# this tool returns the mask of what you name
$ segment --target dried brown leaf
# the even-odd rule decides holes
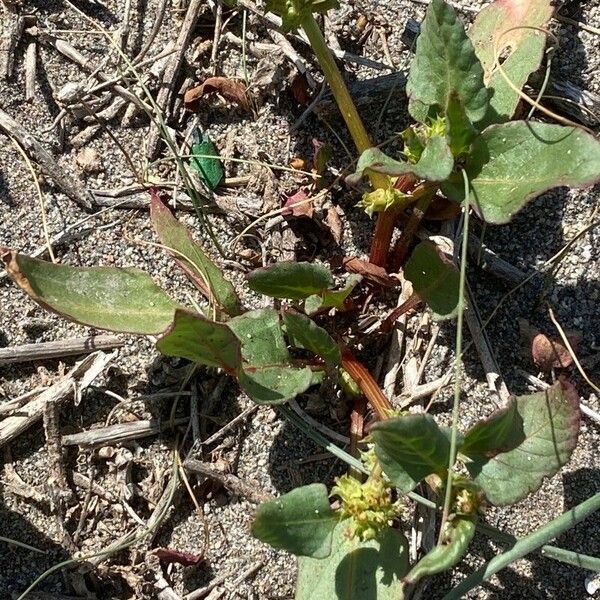
[[[371,281],[385,287],[394,287],[399,285],[399,280],[386,272],[385,269],[370,262],[353,257],[343,257],[341,261],[341,265],[347,272],[359,274],[370,281]]]
[[[343,237],[343,224],[341,219],[335,207],[330,207],[332,208],[327,209],[325,218],[323,222],[326,227],[328,228],[331,233],[333,238],[338,245],[341,244]]]
[[[307,193],[301,189],[287,199],[283,206],[283,210],[282,214],[285,216],[304,217],[312,218],[314,213],[314,208],[312,200],[308,201],[309,197]]]
[[[251,112],[246,93],[246,86],[240,81],[224,77],[209,77],[200,85],[187,90],[184,96],[184,101],[186,108],[194,111],[198,109],[200,99],[210,94],[217,93],[225,99],[238,105],[245,110]]]

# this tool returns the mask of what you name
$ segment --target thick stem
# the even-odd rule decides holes
[[[348,350],[344,350],[342,356],[342,366],[352,378],[363,393],[381,420],[387,419],[393,407],[371,374],[361,362]]]
[[[408,256],[412,242],[415,236],[421,222],[435,194],[435,190],[431,190],[430,192],[422,196],[414,206],[410,218],[394,248],[392,257],[390,263],[390,271],[394,273],[399,271],[404,264]]]
[[[349,451],[352,456],[358,457],[358,445],[364,436],[364,419],[367,402],[364,395],[361,395],[355,398],[350,420],[350,446]],[[362,480],[362,473],[351,466],[348,473],[358,480]]]
[[[393,207],[379,214],[372,242],[369,259],[371,263],[384,268],[386,267],[390,245],[396,221],[398,214],[398,210]],[[408,173],[398,178],[394,187],[398,190],[405,193],[410,191],[416,185],[416,179],[413,174]]]
[[[308,12],[302,21],[302,27],[307,36],[322,69],[356,146],[360,153],[371,147],[372,143],[359,115],[332,54],[329,49],[322,33],[312,13]],[[379,187],[378,183],[384,186],[388,184],[385,176],[373,173],[369,175],[374,187]]]

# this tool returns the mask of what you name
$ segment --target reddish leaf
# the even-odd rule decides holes
[[[551,338],[532,326],[525,319],[519,319],[519,326],[522,339],[527,348],[527,352],[530,351],[534,362],[542,372],[549,372],[553,369],[558,368],[567,368],[573,364],[573,360],[570,353],[561,341],[555,338]],[[567,338],[572,348],[576,350],[581,336],[580,332],[567,332]]]
[[[310,90],[306,76],[304,73],[300,73],[292,81],[290,90],[293,97],[301,106],[308,105],[310,98]]]
[[[532,356],[535,363],[543,372],[548,372],[555,368],[567,368],[574,362],[568,350],[562,343],[543,334],[539,333],[533,338],[531,348]]]
[[[204,560],[203,556],[184,552],[168,548],[157,548],[154,552],[157,557],[162,561],[166,563],[177,563],[186,566],[194,566],[199,564]]]
[[[237,104],[246,111],[251,112],[246,94],[246,87],[242,82],[224,77],[210,77],[200,85],[187,90],[184,96],[184,101],[186,108],[195,111],[199,108],[199,100],[205,96],[216,93],[231,102]]]
[[[352,257],[342,257],[340,266],[346,270],[347,272],[359,274],[371,281],[385,287],[396,287],[400,282],[396,278],[389,275],[385,270],[385,269],[370,262]]]
[[[303,189],[301,189],[294,194],[286,199],[283,207],[284,209],[282,213],[284,216],[305,217],[312,218],[314,213],[314,209],[312,200],[308,201],[309,197]]]

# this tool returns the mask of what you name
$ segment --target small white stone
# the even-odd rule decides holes
[[[77,165],[86,173],[97,173],[103,170],[102,162],[99,154],[94,148],[86,147],[78,152],[76,159]]]

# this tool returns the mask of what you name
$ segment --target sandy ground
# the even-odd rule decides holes
[[[145,545],[103,561],[96,571],[82,567],[49,577],[38,588],[48,593],[103,598],[157,598],[156,577],[160,572],[180,596],[218,580],[224,598],[281,599],[293,597],[296,560],[286,553],[274,551],[253,539],[248,532],[255,504],[220,487],[202,483],[198,491],[205,520],[201,519],[182,486],[166,519],[158,529],[151,548],[167,547],[204,556],[197,567],[161,566]],[[207,103],[197,117],[223,155],[287,166],[294,157],[308,157],[313,136],[335,148],[332,169],[340,169],[351,161],[340,142],[351,147],[339,121],[312,116],[295,131],[292,126],[302,111],[288,91],[296,70],[277,52],[260,59],[222,38],[218,54],[218,73],[247,79],[256,96],[258,110],[254,117],[217,99]],[[563,327],[581,331],[580,359],[592,363],[600,344],[599,298],[600,260],[598,227],[581,236],[554,271],[537,275],[517,293],[505,299],[487,331],[511,393],[532,390],[517,368],[538,375],[522,353],[517,320],[522,317],[541,329],[553,333],[545,305],[549,301]],[[90,475],[118,500],[114,504],[94,497],[80,530],[77,549],[85,553],[102,549],[138,525],[120,502],[125,498],[124,469],[136,487],[128,503],[143,522],[148,518],[170,475],[176,434],[168,433],[102,452],[70,449],[65,452],[67,471]],[[87,125],[80,117],[66,116],[66,140],[62,145],[52,124],[60,109],[54,98],[65,83],[87,81],[81,69],[44,44],[39,44],[36,95],[31,103],[24,102],[23,54],[26,42],[17,47],[14,78],[0,84],[0,105],[50,150],[61,167],[89,189],[124,187],[134,181],[129,163],[104,129],[84,145],[98,152],[99,172],[87,173],[76,164],[79,151],[68,142]],[[260,490],[276,494],[315,481],[330,483],[344,468],[295,431],[270,408],[263,407],[205,451],[203,459],[225,467]],[[113,410],[111,423],[171,414],[173,399],[145,401],[139,396],[178,388],[187,367],[181,362],[161,359],[148,340],[125,336],[125,344],[77,408],[68,401],[60,417],[63,434],[102,425]],[[87,490],[77,487],[77,501],[62,522],[48,501],[37,502],[14,493],[5,470],[0,497],[0,534],[46,550],[43,556],[2,543],[0,559],[0,598],[17,597],[42,571],[72,555],[62,538],[76,531]],[[508,225],[486,229],[487,246],[529,275],[543,270],[544,264],[595,217],[600,188],[584,191],[554,191],[534,201]],[[185,299],[192,289],[161,250],[140,242],[154,240],[146,212],[112,209],[75,228],[83,234],[53,248],[61,262],[76,265],[134,265],[144,268],[175,297]],[[509,509],[490,509],[486,520],[501,529],[521,537],[600,490],[599,424],[583,418],[579,443],[570,464],[532,496]],[[411,56],[399,40],[407,18],[422,18],[424,6],[407,0],[345,4],[333,14],[330,26],[344,49],[387,63],[381,36],[371,34],[360,48],[362,16],[384,34],[395,69],[405,69]],[[44,244],[38,200],[30,171],[7,137],[0,138],[0,242],[28,254]],[[228,163],[227,177],[251,176],[244,187],[227,189],[221,194],[238,208],[210,217],[217,238],[225,245],[257,216],[278,207],[282,194],[295,192],[304,181],[301,176],[241,163]],[[584,599],[586,571],[535,555],[506,569],[469,598]],[[328,258],[333,246],[319,227],[304,227],[297,238],[284,224],[268,228],[262,220],[226,262],[216,257],[240,290],[249,257],[270,262],[294,253],[301,259]],[[56,340],[91,332],[40,310],[5,278],[0,281],[0,346]],[[552,64],[553,77],[567,78],[586,89],[600,93],[600,48],[598,36],[563,22],[553,26],[561,44]],[[36,14],[41,24],[71,42],[81,53],[99,63],[107,58],[106,43],[67,3],[25,0],[20,14]],[[201,368],[196,375],[204,436],[214,432],[249,405],[232,382]],[[5,458],[24,482],[45,496],[48,460],[43,430],[38,424],[13,442]],[[357,196],[335,186],[322,208],[337,206],[344,223],[343,252],[363,256],[367,251],[372,222],[355,206]],[[143,114],[123,121],[123,110],[107,125],[139,169],[147,168],[150,176],[172,177],[163,164],[143,162],[149,124]],[[0,399],[6,401],[55,379],[63,367],[57,360],[0,368]],[[477,353],[468,353],[461,426],[465,428],[494,409]],[[465,561],[452,574],[431,580],[422,592],[424,598],[439,598],[453,583],[494,555],[500,547],[479,535]],[[188,55],[187,75],[195,82],[211,74],[209,41],[213,34],[213,16],[205,9]],[[43,180],[49,233],[54,235],[89,215]],[[310,414],[345,434],[349,410],[332,389],[301,399]],[[511,287],[474,266],[468,274],[481,314],[485,320]],[[557,540],[560,547],[600,556],[600,518],[595,515]],[[132,2],[128,52],[133,56],[149,34],[158,4],[153,0]],[[423,378],[430,382],[452,366],[454,325],[443,324]],[[364,112],[377,143],[386,139],[405,125],[403,102],[393,104],[377,127],[378,111]],[[113,31],[120,27],[125,2],[78,3],[96,22]],[[157,55],[176,35],[181,20],[175,3],[168,2],[165,20],[149,55]],[[568,2],[563,14],[600,27],[600,1]],[[248,16],[247,40],[272,42],[259,19]],[[447,422],[450,390],[445,389],[431,411]],[[600,401],[575,374],[582,397],[591,408],[600,411]],[[374,76],[375,70],[346,64],[349,79]],[[387,352],[387,339],[369,341],[368,357]],[[194,215],[180,213],[199,239],[206,239]],[[226,28],[242,38],[243,22],[238,14]],[[189,414],[188,396],[180,398],[175,414]],[[416,336],[421,314],[411,317],[409,331]],[[319,71],[297,43],[316,79]],[[431,331],[426,327],[420,334],[426,347]],[[187,114],[184,124],[171,123],[182,132],[191,120]],[[263,300],[245,295],[247,301],[258,305]],[[598,368],[589,372],[598,381]]]

